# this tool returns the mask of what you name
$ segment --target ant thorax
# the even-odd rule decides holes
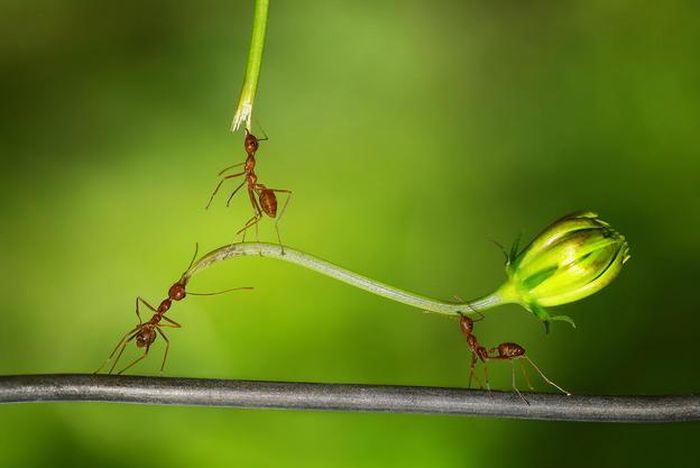
[[[157,315],[162,315],[169,310],[172,304],[172,302],[170,298],[169,298],[162,301],[157,310]]]

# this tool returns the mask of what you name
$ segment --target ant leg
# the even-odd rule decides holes
[[[240,174],[236,174],[223,177],[219,182],[213,192],[211,196],[209,201],[206,206],[205,209],[209,208],[212,202],[214,197],[218,192],[225,180],[230,178],[237,177],[246,173],[238,173]]]
[[[243,233],[245,236],[245,231],[254,225],[259,222],[259,221],[262,217],[262,213],[256,213],[245,223],[243,228],[236,232],[236,235]]]
[[[171,324],[160,324],[160,326],[165,327],[177,328],[181,328],[182,326],[178,323],[173,320],[168,318],[169,317],[162,316],[163,320],[165,320]]]
[[[477,358],[473,353],[472,355],[472,361],[470,367],[470,371],[468,381],[468,389],[471,389],[472,378],[475,377],[478,382],[481,389],[483,389],[483,385],[481,381],[478,376],[475,372],[475,367],[477,362]]]
[[[524,377],[530,390],[534,390],[534,388],[527,372],[525,366],[523,359],[519,359],[519,361],[523,374]]]
[[[245,223],[243,228],[235,233],[238,235],[242,233],[242,237],[241,242],[245,242],[248,226],[249,228],[252,222],[257,223],[257,217],[261,216],[257,210],[257,206],[253,196],[251,196],[251,191],[249,188],[249,196],[254,211],[254,215]],[[256,225],[256,231],[257,229],[257,224]]]
[[[136,332],[131,335],[128,339],[129,340],[124,341],[117,356],[114,361],[108,373],[108,374],[112,374],[126,347],[129,342],[133,340],[137,335],[138,337],[138,329]]]
[[[263,192],[257,192],[253,190],[249,190],[249,197],[255,213],[259,216],[260,220],[262,217],[262,210],[260,204],[257,199],[255,195],[258,193],[258,195]],[[258,222],[253,223],[255,226],[256,242],[259,242],[259,226]]]
[[[243,162],[228,166],[221,170],[218,174],[218,176],[222,176],[225,172],[233,168],[241,166],[245,164],[245,161],[243,161]]]
[[[248,191],[251,204],[255,213],[236,234],[237,235],[243,233],[243,241],[245,240],[245,236],[247,229],[258,223],[262,217],[262,210],[259,205],[255,197],[255,193],[251,188]]]
[[[516,385],[515,370],[515,365],[513,360],[511,360],[512,382],[512,386],[514,390],[523,401],[529,406],[530,404],[529,402],[522,394],[518,389]]]
[[[214,197],[218,192],[224,181],[224,179],[221,179],[217,185],[212,193],[208,202],[206,206],[205,205],[205,210],[207,210],[210,206],[212,202]]]
[[[99,373],[102,369],[112,358],[115,354],[119,348],[129,336],[130,335],[135,332],[140,328],[140,325],[125,334],[118,342],[111,354],[109,356],[104,362],[93,374],[95,374]]]
[[[255,234],[256,242],[259,242],[259,223],[256,223],[254,224],[255,228]]]
[[[528,356],[523,356],[537,371],[545,381],[559,390],[568,396],[571,396],[572,394],[561,387],[546,377],[543,373]]]
[[[279,224],[281,220],[290,201],[293,193],[291,190],[281,189],[267,189],[274,191],[272,192],[286,193],[287,197],[280,213],[276,220],[275,224],[275,228],[277,233],[278,241],[280,245],[281,251],[282,256],[285,254],[279,230]]]
[[[490,393],[491,391],[489,379],[488,368],[486,363],[485,361],[483,362],[484,376],[485,380],[486,388]]]
[[[142,323],[142,319],[140,313],[139,307],[139,303],[142,303],[155,313],[156,309],[141,297],[137,297],[136,300],[136,314],[139,320],[139,325],[143,324]]]
[[[127,366],[117,373],[117,375],[120,375],[133,366],[142,360],[148,355],[149,350],[148,346],[144,352],[144,354],[137,358],[133,361]]]
[[[128,343],[128,341],[123,343],[120,350],[109,371],[108,370],[108,374],[112,374],[124,351],[126,346]]]
[[[243,238],[242,241],[245,242],[245,237],[247,229],[248,229],[259,222],[262,217],[262,215],[258,213],[255,214],[255,215],[248,220],[245,224],[243,228],[236,232],[236,235],[243,234]]]
[[[142,325],[143,322],[140,314],[139,305],[141,298],[139,297],[137,297],[135,303],[135,310],[137,317],[139,321],[139,326]]]
[[[236,194],[246,183],[245,179],[231,194],[227,200],[226,206],[229,207],[232,199]],[[239,174],[237,175],[242,175],[246,173],[241,173],[243,174]],[[230,176],[228,177],[232,177],[234,176]]]
[[[166,348],[164,354],[162,363],[160,368],[160,372],[162,375],[166,361],[168,354],[170,343],[168,339],[165,334],[164,334],[160,328],[156,328],[156,331],[159,333],[166,343]]]

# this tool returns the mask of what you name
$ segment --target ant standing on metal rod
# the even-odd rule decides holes
[[[167,359],[170,343],[162,329],[167,327],[174,328],[181,328],[180,324],[165,316],[174,301],[180,301],[187,296],[186,287],[188,279],[184,272],[182,277],[168,289],[168,297],[161,302],[157,309],[140,297],[136,298],[136,314],[140,323],[123,336],[107,359],[94,373],[99,373],[106,364],[116,355],[108,374],[113,372],[128,343],[135,339],[138,348],[145,348],[143,354],[117,373],[121,374],[142,360],[147,356],[151,346],[159,334],[167,344],[165,350],[160,370],[162,374]],[[154,312],[150,320],[143,323],[139,309],[141,303]],[[213,293],[188,293],[192,295],[205,296],[221,294],[236,290],[245,290],[254,289],[250,287],[239,287]],[[198,245],[191,262],[186,271],[191,267],[196,257],[198,249]]]
[[[478,340],[473,332],[475,320],[472,319],[463,314],[460,314],[460,330],[467,340],[467,344],[472,355],[469,378],[468,388],[471,388],[471,380],[474,375],[479,381],[479,385],[483,387],[475,372],[475,367],[479,359],[483,364],[486,387],[490,392],[490,388],[486,361],[491,360],[508,360],[511,362],[512,380],[512,386],[514,390],[525,403],[529,405],[529,401],[525,398],[516,386],[515,369],[514,360],[519,360],[524,377],[530,389],[534,390],[522,359],[527,360],[546,382],[559,390],[568,396],[572,395],[570,393],[546,377],[536,364],[527,356],[525,348],[515,343],[507,342],[499,344],[497,347],[488,349],[479,344]],[[484,319],[482,314],[476,321]]]
[[[246,184],[250,201],[253,208],[254,214],[236,234],[242,234],[245,241],[245,231],[254,225],[257,231],[259,221],[263,218],[263,213],[276,220],[275,227],[279,243],[283,254],[284,252],[278,225],[284,213],[292,195],[292,191],[285,189],[276,189],[267,187],[263,184],[257,182],[258,178],[255,172],[256,159],[255,155],[259,147],[259,142],[268,138],[258,139],[246,129],[246,134],[244,142],[244,146],[247,156],[245,161],[225,168],[217,174],[222,177],[212,194],[206,208],[207,210],[225,180],[243,176],[245,177],[228,198],[226,205],[229,206],[232,199],[239,190]],[[276,193],[287,193],[287,198],[278,218],[277,213],[278,206]],[[244,165],[243,171],[225,176],[222,175],[229,170]]]

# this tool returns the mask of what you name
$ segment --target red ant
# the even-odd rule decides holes
[[[162,337],[166,344],[166,347],[160,369],[162,374],[167,359],[170,343],[162,329],[167,327],[174,328],[181,328],[180,324],[164,315],[175,301],[180,301],[185,298],[187,294],[201,296],[216,295],[236,290],[253,289],[252,287],[239,287],[213,293],[186,293],[186,286],[189,279],[184,272],[182,277],[168,289],[168,297],[161,302],[157,309],[140,297],[136,297],[136,314],[140,323],[123,336],[107,359],[94,373],[99,373],[106,364],[116,355],[108,374],[113,372],[128,343],[135,339],[138,348],[146,348],[143,354],[117,373],[121,374],[145,358],[158,335]],[[139,309],[141,303],[154,312],[150,320],[143,323]],[[195,252],[187,272],[197,256],[197,248]]]
[[[516,387],[515,368],[514,360],[519,360],[524,377],[530,389],[534,390],[522,359],[527,360],[546,382],[553,386],[569,397],[571,394],[555,383],[546,377],[536,364],[527,356],[525,348],[515,343],[507,342],[499,344],[497,347],[488,349],[480,345],[476,337],[473,333],[474,325],[475,320],[468,317],[460,313],[460,330],[465,337],[470,351],[472,355],[469,378],[468,387],[471,388],[472,377],[476,376],[475,371],[475,366],[480,359],[484,366],[484,372],[486,387],[490,392],[490,389],[486,361],[491,360],[508,360],[511,362],[512,378],[512,386],[514,390],[528,406],[529,402]],[[481,383],[477,375],[477,379],[482,387]],[[478,320],[483,319],[483,314]]]
[[[268,138],[258,139],[246,129],[246,134],[244,142],[244,147],[248,157],[244,162],[232,165],[221,170],[218,175],[222,176],[225,172],[236,167],[245,166],[242,172],[224,176],[219,182],[212,194],[206,208],[207,210],[225,180],[243,176],[245,177],[244,181],[232,192],[227,201],[227,208],[235,195],[246,183],[251,204],[255,213],[235,235],[243,233],[244,239],[246,230],[255,225],[257,230],[259,221],[263,218],[263,213],[276,220],[275,227],[279,243],[284,253],[284,248],[282,244],[278,225],[290,200],[292,194],[292,190],[269,188],[257,182],[255,171],[256,160],[255,155],[259,147],[259,142]],[[277,201],[276,192],[289,194],[278,218],[277,216]]]

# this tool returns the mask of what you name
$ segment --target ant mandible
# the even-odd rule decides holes
[[[479,360],[483,363],[486,388],[490,390],[487,366],[486,363],[489,360],[507,360],[511,362],[512,386],[514,390],[525,403],[529,405],[529,401],[525,398],[516,386],[515,367],[514,361],[519,360],[524,377],[530,389],[534,390],[522,359],[527,360],[546,382],[568,396],[572,395],[571,394],[545,376],[541,370],[526,354],[525,348],[516,343],[508,342],[502,343],[494,348],[488,349],[479,344],[478,340],[473,332],[474,328],[474,322],[483,319],[483,314],[479,319],[474,320],[460,313],[460,330],[467,340],[467,344],[472,355],[469,378],[468,388],[471,388],[472,377],[475,375],[481,387],[481,382],[475,372],[475,366]]]
[[[259,142],[268,138],[259,139],[247,130],[244,142],[244,146],[247,156],[245,161],[225,168],[219,172],[219,176],[236,167],[244,166],[243,171],[233,174],[223,176],[214,190],[206,207],[207,210],[225,180],[243,176],[246,177],[231,194],[226,203],[227,208],[235,195],[246,183],[250,201],[253,208],[254,214],[236,234],[242,234],[245,240],[245,231],[255,225],[257,233],[258,224],[264,214],[276,220],[275,227],[280,246],[284,252],[278,225],[284,213],[292,195],[292,191],[287,189],[277,189],[267,187],[263,184],[257,182],[258,178],[255,172],[256,159],[255,155],[259,147]],[[278,217],[277,212],[278,205],[276,193],[287,193],[287,198]]]
[[[249,290],[253,287],[239,287],[213,293],[197,293],[187,292],[186,287],[189,279],[184,272],[180,279],[171,286],[168,291],[168,297],[161,302],[156,309],[140,296],[136,298],[136,312],[139,322],[137,326],[128,332],[121,338],[112,352],[105,361],[94,373],[99,373],[116,354],[108,374],[112,374],[126,347],[131,341],[135,340],[137,348],[145,348],[144,353],[116,374],[121,374],[145,358],[148,354],[151,346],[159,335],[164,339],[166,346],[160,369],[162,374],[167,359],[170,343],[162,328],[181,328],[180,324],[164,315],[172,305],[173,301],[180,301],[185,298],[187,294],[201,296],[217,295],[236,290]],[[140,312],[141,303],[154,312],[150,320],[143,322]],[[195,253],[186,271],[190,268],[196,257],[198,249],[196,248]]]

